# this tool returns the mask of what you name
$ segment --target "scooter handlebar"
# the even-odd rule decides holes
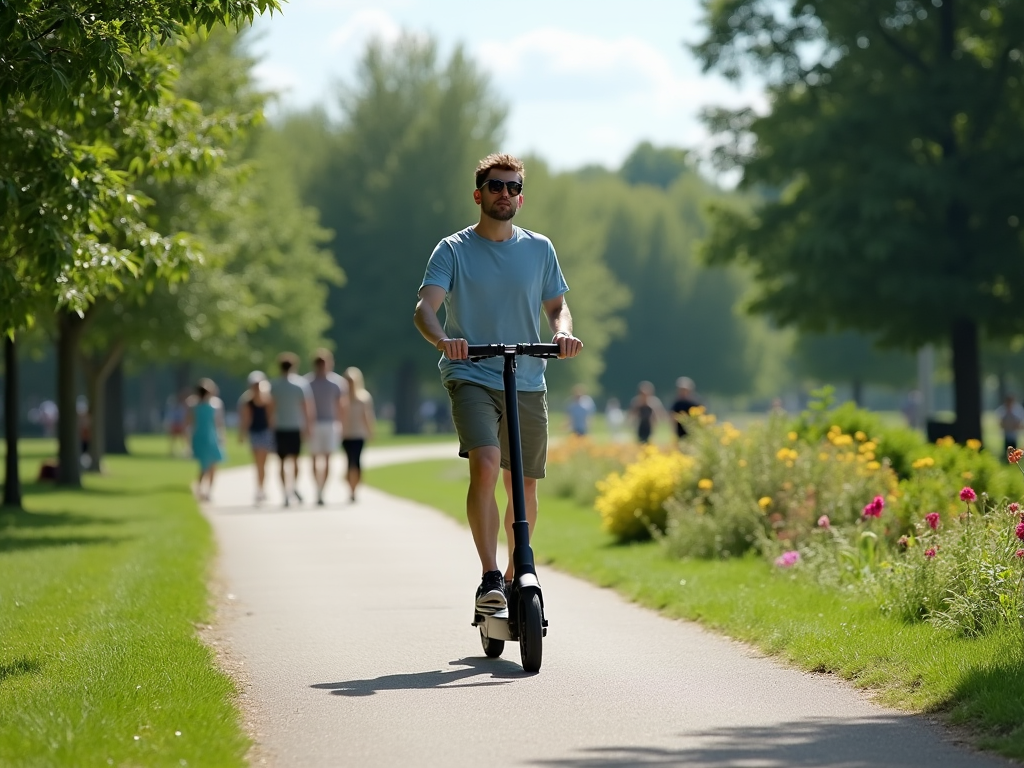
[[[552,343],[521,343],[517,344],[502,344],[468,345],[468,356],[473,360],[503,356],[507,351],[511,351],[516,355],[524,355],[533,357],[552,358],[557,358],[560,353],[559,345]]]

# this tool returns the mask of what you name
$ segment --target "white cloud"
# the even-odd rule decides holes
[[[389,13],[378,8],[362,10],[354,14],[341,26],[330,32],[327,39],[328,49],[333,53],[340,51],[348,54],[361,55],[370,40],[379,39],[387,43],[393,42],[400,36],[402,28]]]

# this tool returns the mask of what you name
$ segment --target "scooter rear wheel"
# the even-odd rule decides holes
[[[539,671],[542,661],[543,623],[543,615],[540,595],[535,593],[524,597],[519,602],[519,624],[521,659],[524,671],[534,673]]]
[[[480,629],[481,642],[485,655],[489,658],[497,658],[502,654],[505,644],[505,640],[496,639],[485,636],[482,626]]]

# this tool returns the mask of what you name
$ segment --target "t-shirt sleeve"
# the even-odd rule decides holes
[[[447,292],[451,292],[454,276],[454,252],[452,246],[445,240],[441,240],[435,248],[429,259],[420,288],[429,285],[435,285],[441,287]]]
[[[553,244],[549,241],[547,245],[548,251],[544,285],[542,295],[542,300],[547,301],[562,295],[570,290],[561,271]]]

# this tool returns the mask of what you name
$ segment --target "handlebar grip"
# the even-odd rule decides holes
[[[509,345],[501,344],[468,345],[468,355],[470,359],[477,360],[486,358],[503,356],[508,348],[514,351],[515,355],[523,355],[535,357],[556,358],[560,352],[558,344],[550,343],[521,343]]]

